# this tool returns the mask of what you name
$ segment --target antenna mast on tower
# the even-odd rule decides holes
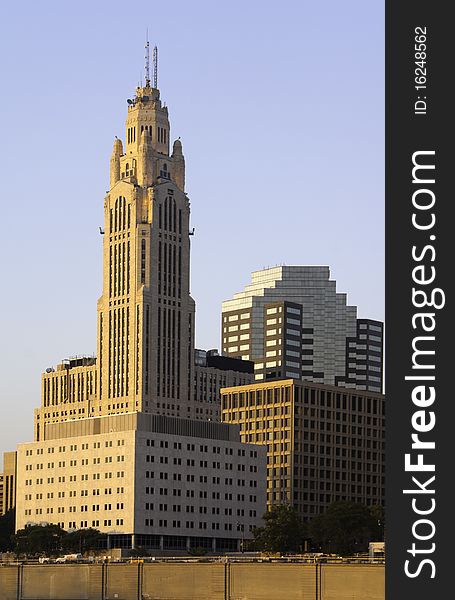
[[[147,40],[145,46],[146,53],[145,54],[145,81],[146,87],[150,85],[150,56],[149,49],[148,32],[147,35]]]
[[[158,50],[156,45],[153,50],[153,86],[156,90],[158,86],[159,85],[157,85],[158,71]]]

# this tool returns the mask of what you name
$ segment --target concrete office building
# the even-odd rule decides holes
[[[185,164],[180,139],[174,142],[171,154],[168,109],[161,103],[159,91],[147,76],[144,87],[137,87],[135,97],[129,100],[124,145],[116,138],[110,164],[110,189],[104,199],[103,286],[98,305],[97,357],[77,357],[62,361],[56,368],[48,368],[42,378],[41,407],[35,411],[34,442],[18,446],[17,527],[50,521],[71,529],[94,526],[123,544],[136,544],[174,548],[194,545],[234,547],[241,538],[251,536],[251,527],[260,524],[265,504],[265,453],[259,447],[240,443],[237,429],[218,423],[206,422],[211,398],[195,400],[194,316],[195,306],[189,290],[190,247],[189,200],[185,192]],[[223,384],[234,383],[233,374],[208,362],[202,369],[227,372]]]
[[[382,393],[382,352],[383,324],[377,321],[357,319],[357,307],[348,305],[346,294],[336,292],[336,282],[330,279],[329,267],[323,266],[283,266],[252,272],[252,282],[244,290],[222,304],[222,349],[224,354],[254,361],[256,380],[289,377],[333,385],[340,385]],[[371,342],[363,340],[366,332]],[[362,330],[368,323],[368,331]]]
[[[283,379],[237,387],[222,390],[222,419],[224,423],[240,425],[240,439],[249,444],[267,445],[267,502],[269,506],[282,503],[293,505],[306,520],[323,511],[334,501],[351,501],[368,505],[384,505],[384,491],[385,399],[383,395],[370,392],[289,379]]]
[[[175,418],[167,416],[136,412],[125,414],[68,421],[47,426],[46,441],[18,445],[18,476],[16,528],[20,529],[31,523],[55,522],[66,530],[93,527],[107,534],[108,546],[129,548],[137,546],[166,550],[184,550],[190,547],[203,547],[210,550],[237,550],[239,539],[251,537],[252,526],[259,524],[265,508],[265,448],[240,442],[238,428],[223,424]]]
[[[254,362],[225,356],[220,356],[217,350],[206,350],[195,349],[194,391],[195,414],[207,420],[221,421],[221,399],[220,392],[222,388],[246,384],[254,382]]]

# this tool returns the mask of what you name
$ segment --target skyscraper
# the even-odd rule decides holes
[[[167,107],[162,105],[158,89],[152,88],[148,79],[144,88],[138,88],[135,98],[129,102],[126,124],[126,146],[124,152],[120,140],[116,139],[111,159],[111,179],[110,190],[105,199],[105,217],[103,263],[103,293],[98,304],[98,345],[99,413],[107,405],[117,405],[128,400],[139,410],[148,411],[153,408],[163,414],[188,417],[193,415],[191,402],[193,361],[195,305],[189,290],[190,251],[189,230],[190,203],[185,192],[185,164],[180,140],[176,140],[170,154],[170,127]]]
[[[239,427],[208,421],[208,403],[194,397],[194,325],[195,305],[189,291],[190,245],[190,203],[184,190],[185,166],[181,142],[177,139],[170,154],[170,127],[167,108],[161,103],[159,90],[146,76],[145,87],[138,87],[134,98],[128,100],[125,146],[116,138],[110,164],[110,189],[104,199],[103,288],[98,304],[98,357],[71,357],[42,375],[42,406],[35,411],[35,442],[19,445],[17,455],[17,529],[33,523],[54,522],[67,529],[94,527],[101,530],[113,544],[129,547],[139,544],[151,548],[184,550],[196,546],[211,549],[236,549],[239,538],[250,537],[253,527],[258,525],[265,509],[265,449],[240,442]]]
[[[170,153],[170,126],[167,107],[162,104],[159,91],[147,79],[144,87],[137,88],[135,97],[128,102],[124,148],[121,140],[116,137],[110,163],[110,189],[104,199],[103,285],[98,307],[97,359],[86,357],[63,362],[56,370],[43,374],[43,408],[36,412],[35,436],[40,440],[45,423],[72,418],[124,413],[136,410],[186,418],[196,417],[192,400],[194,365],[194,326],[195,304],[190,295],[190,203],[185,191],[185,163],[180,140],[176,140]],[[78,413],[69,412],[68,405],[77,399]]]
[[[253,272],[251,284],[222,304],[222,351],[227,355],[254,361],[257,381],[276,378],[293,378],[378,392],[382,392],[382,322],[357,319],[357,308],[347,304],[347,295],[336,291],[336,281],[330,279],[329,266],[282,266]]]

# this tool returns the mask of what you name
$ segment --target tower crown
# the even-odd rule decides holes
[[[169,147],[170,127],[167,107],[162,105],[160,98],[160,93],[158,89],[153,87],[147,82],[146,86],[137,88],[135,98],[128,101],[128,114],[126,122],[126,154],[135,154],[138,150],[142,133],[145,131],[151,138],[153,148],[158,152],[162,154],[169,155]]]
[[[171,154],[170,145],[170,128],[168,108],[161,103],[160,92],[157,86],[157,48],[154,49],[154,66],[153,85],[150,79],[148,60],[148,43],[147,41],[146,70],[145,86],[137,86],[134,98],[128,100],[128,111],[126,121],[126,134],[124,151],[120,140],[116,140],[111,158],[111,189],[120,181],[124,181],[147,188],[156,184],[160,184],[168,180],[176,184],[180,190],[184,192],[185,180],[185,163],[180,140],[175,140]]]

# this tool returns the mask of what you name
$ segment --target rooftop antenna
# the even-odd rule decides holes
[[[156,45],[153,50],[153,71],[154,69],[153,76],[153,86],[156,90],[158,87],[157,83],[158,75],[158,50]]]
[[[147,32],[146,36],[145,53],[145,84],[147,88],[150,84],[150,57],[148,35],[148,29]]]

